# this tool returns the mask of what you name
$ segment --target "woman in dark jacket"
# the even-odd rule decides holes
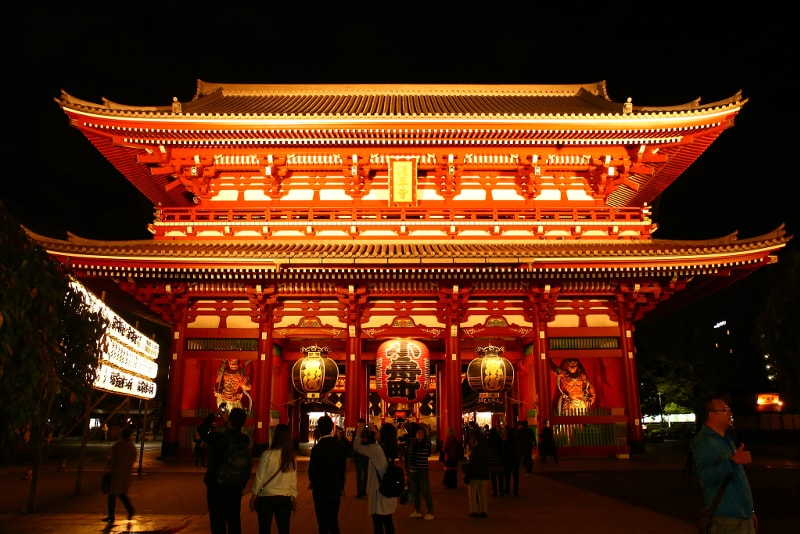
[[[501,433],[503,439],[504,451],[504,490],[505,494],[510,495],[519,496],[519,474],[522,454],[518,436],[516,429],[511,426],[506,426]]]
[[[489,432],[487,442],[489,452],[490,466],[490,477],[493,497],[503,496],[505,488],[505,447],[498,427],[492,427]]]
[[[539,441],[539,455],[541,458],[542,463],[546,463],[546,459],[549,455],[553,457],[555,464],[558,464],[557,448],[552,428],[547,424],[541,431]]]
[[[127,511],[129,521],[134,516],[134,508],[127,494],[129,489],[132,473],[132,468],[137,456],[136,446],[130,441],[132,432],[130,428],[126,428],[121,431],[119,441],[111,447],[108,462],[108,468],[110,475],[110,485],[107,498],[108,515],[102,520],[112,524],[115,520],[115,510],[117,496],[121,500]]]
[[[470,451],[469,459],[465,467],[465,481],[469,488],[469,501],[470,517],[487,517],[488,505],[488,489],[490,478],[489,454],[487,442],[481,431],[477,430],[470,433],[469,439]]]

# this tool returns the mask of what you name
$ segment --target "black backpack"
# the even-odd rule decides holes
[[[217,472],[217,483],[225,490],[241,491],[246,485],[251,473],[253,464],[249,450],[249,439],[244,435],[238,436],[230,436],[228,439],[228,444],[222,461]]]
[[[385,497],[390,498],[399,497],[403,492],[405,488],[405,478],[403,469],[395,464],[395,461],[387,457],[388,466],[382,478],[377,471],[379,483],[379,493]]]

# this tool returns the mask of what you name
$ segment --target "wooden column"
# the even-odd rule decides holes
[[[529,354],[525,355],[525,347],[521,346],[523,354],[516,368],[515,384],[517,403],[516,416],[512,422],[515,422],[527,418],[527,410],[533,407],[533,401],[535,388],[534,379],[534,360]]]
[[[275,377],[272,381],[272,395],[273,403],[270,412],[276,411],[278,415],[278,420],[271,420],[269,425],[273,426],[279,422],[284,422],[288,421],[288,411],[287,407],[291,381],[291,372],[292,366],[284,360],[275,360],[274,364],[277,368],[274,373]]]
[[[301,407],[302,405],[300,400],[296,399],[291,405],[289,412],[289,419],[288,423],[290,427],[293,440],[297,449],[300,442],[305,443],[308,439],[308,430],[306,426],[304,433],[301,433]]]
[[[642,415],[639,391],[639,383],[635,357],[635,347],[633,339],[633,324],[623,312],[621,303],[620,305],[619,322],[621,331],[620,338],[624,362],[623,366],[626,396],[626,405],[628,417],[628,445],[633,452],[644,452],[644,439],[641,424]]]
[[[535,327],[537,331],[537,336],[534,344],[533,353],[535,364],[536,384],[538,404],[537,416],[539,428],[543,427],[547,422],[551,420],[553,411],[552,402],[552,397],[549,386],[551,379],[552,372],[548,362],[547,339],[546,325],[538,319]]]
[[[444,439],[447,427],[455,429],[457,438],[461,439],[463,425],[462,420],[461,362],[458,323],[451,319],[447,327],[448,333],[445,345],[445,352],[446,362],[444,368],[444,378],[443,383],[439,383],[438,395],[444,393],[444,413],[440,415],[440,421],[444,422],[443,428],[439,429],[439,439]]]
[[[170,378],[168,390],[166,417],[162,446],[162,457],[172,457],[177,455],[180,444],[180,431],[181,393],[183,389],[185,356],[184,352],[186,332],[186,309],[180,313],[176,324],[178,328],[173,328],[170,352],[171,357],[169,374]]]
[[[272,391],[273,360],[274,344],[271,336],[272,326],[271,313],[263,313],[259,322],[258,357],[253,375],[253,389],[252,393],[254,406],[253,411],[253,449],[255,455],[269,447],[269,434],[271,407]]]
[[[370,383],[370,375],[368,371],[368,364],[363,361],[363,357],[360,340],[357,356],[357,382],[356,382],[358,389],[358,416],[365,418],[365,421],[369,421],[369,405]]]
[[[348,387],[345,393],[344,405],[345,407],[344,419],[345,427],[355,429],[359,417],[367,411],[359,408],[364,405],[362,397],[364,396],[363,377],[363,371],[361,371],[361,360],[359,330],[357,325],[351,324],[348,327],[348,337],[345,358],[345,373]]]

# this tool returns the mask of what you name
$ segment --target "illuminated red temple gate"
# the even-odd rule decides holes
[[[258,450],[267,446],[271,425],[288,421],[302,439],[303,415],[309,406],[342,414],[348,428],[360,417],[390,418],[398,414],[431,422],[441,437],[450,426],[460,433],[463,413],[477,411],[482,401],[509,421],[527,417],[532,425],[551,424],[562,441],[562,454],[625,454],[642,442],[633,323],[663,303],[701,297],[773,261],[787,240],[781,228],[761,237],[678,242],[655,239],[649,206],[733,121],[745,102],[738,94],[724,101],[659,108],[611,101],[604,82],[581,85],[257,85],[199,83],[192,101],[144,107],[82,101],[64,92],[58,101],[72,124],[154,205],[153,241],[59,240],[33,235],[51,254],[70,266],[86,285],[108,280],[158,313],[173,328],[163,454],[188,454],[194,427],[222,400],[251,409],[247,424]],[[380,347],[390,340],[412,340],[425,347],[429,376],[425,395],[402,404],[381,399],[375,371]],[[324,347],[340,369],[333,391],[309,400],[292,387],[292,368],[308,346]],[[487,346],[500,347],[513,370],[513,384],[497,396],[474,396],[466,386],[468,364]],[[394,380],[407,380],[397,392],[422,389],[420,362],[403,356],[403,366],[388,362]],[[482,366],[510,381],[510,369]]]

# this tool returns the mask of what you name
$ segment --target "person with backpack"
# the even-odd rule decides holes
[[[322,415],[317,422],[317,428],[320,437],[311,450],[308,467],[308,477],[311,488],[317,522],[320,534],[340,534],[340,529],[338,520],[341,498],[344,492],[346,472],[347,457],[342,441],[337,438],[333,421],[329,415]]]
[[[289,534],[291,515],[296,510],[297,484],[297,461],[290,428],[285,424],[278,424],[274,428],[271,445],[261,454],[251,490],[249,509],[257,513],[259,534],[270,534],[273,515],[279,534]]]
[[[367,430],[366,423],[361,423],[357,426],[354,447],[355,451],[369,457],[368,478],[367,482],[368,508],[372,519],[374,534],[394,534],[393,514],[397,508],[398,502],[397,497],[387,497],[379,492],[380,479],[386,472],[390,464],[394,464],[397,458],[398,452],[397,429],[393,424],[387,422],[382,425],[377,433],[380,441],[366,444],[361,443],[361,434]]]
[[[211,534],[241,534],[241,501],[243,492],[252,472],[252,460],[249,448],[250,440],[242,431],[246,418],[246,412],[240,408],[233,408],[229,413],[221,407],[219,413],[209,415],[197,430],[208,446],[208,468],[204,477],[207,490],[207,502],[209,514]],[[215,431],[215,421],[220,417],[225,428],[223,432]]]

